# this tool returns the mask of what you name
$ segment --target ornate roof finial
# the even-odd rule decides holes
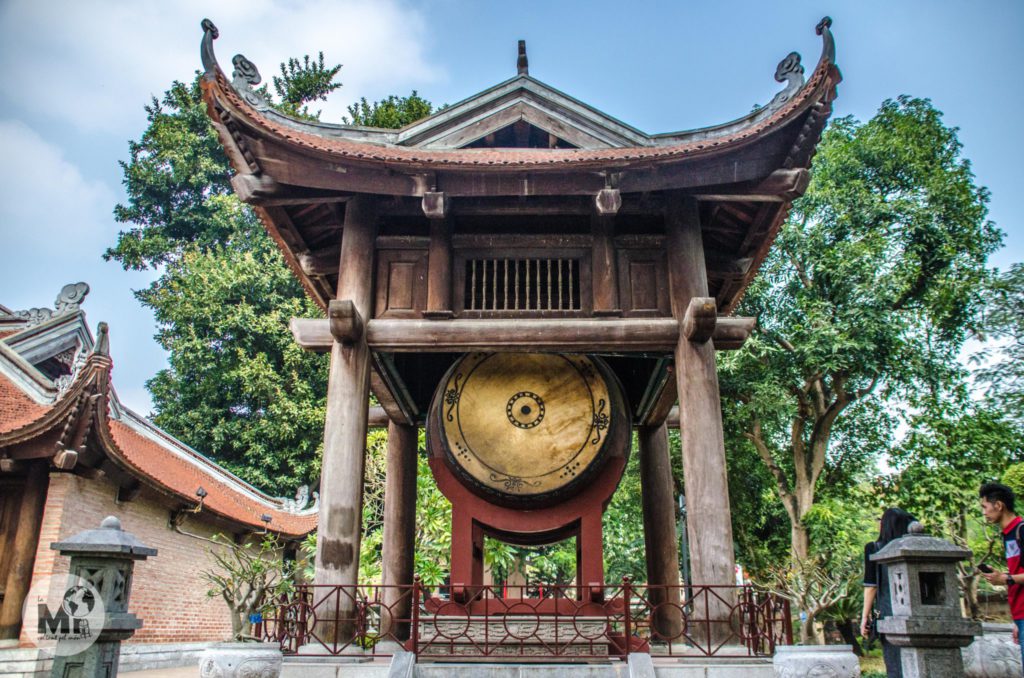
[[[55,314],[60,315],[72,313],[79,310],[81,304],[85,297],[89,293],[90,289],[89,284],[82,282],[77,283],[67,284],[62,288],[55,301]]]
[[[528,61],[526,50],[526,40],[518,40],[518,49],[517,72],[519,76],[529,76]]]
[[[269,109],[269,104],[261,93],[254,89],[262,80],[256,65],[240,53],[233,57],[232,62],[234,69],[232,73],[231,86],[248,104],[261,111]],[[213,41],[219,37],[219,31],[210,19],[203,19],[201,26],[204,32],[201,44],[201,56],[206,78],[214,78],[219,68],[213,49]]]
[[[78,311],[83,300],[90,290],[89,285],[83,282],[64,285],[54,302],[55,309],[43,308],[34,308],[13,312],[14,316],[27,320],[29,327],[39,324],[58,316],[71,314]]]
[[[790,52],[777,66],[774,77],[777,82],[785,83],[785,88],[775,96],[769,104],[769,108],[775,108],[789,101],[804,84],[804,69],[801,63],[801,55],[796,52]]]
[[[92,350],[92,355],[98,356],[109,357],[109,325],[105,322],[100,322],[97,326],[97,337]]]
[[[231,61],[234,67],[232,74],[232,86],[244,100],[258,110],[268,110],[269,105],[262,95],[252,88],[261,82],[261,76],[255,64],[241,54],[236,54]]]
[[[829,28],[832,26],[832,19],[828,16],[824,16],[816,26],[816,34],[823,37],[823,50],[822,55],[830,63],[835,64],[835,48],[834,39]]]
[[[219,31],[212,21],[205,17],[200,24],[204,32],[201,44],[201,58],[204,69],[206,75],[212,76],[215,71],[217,64],[215,55],[213,49],[213,41],[219,37]]]

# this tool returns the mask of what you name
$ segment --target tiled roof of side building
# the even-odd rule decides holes
[[[251,495],[251,490],[235,477],[218,467],[217,472],[203,468],[209,461],[184,458],[188,453],[159,444],[122,421],[109,420],[109,429],[123,461],[144,477],[168,491],[194,501],[196,489],[201,486],[209,493],[204,500],[204,508],[251,526],[264,527],[261,517],[265,514],[272,517],[267,529],[292,536],[301,536],[316,528],[316,514],[301,514],[291,513],[272,507],[273,500],[261,501]]]
[[[25,426],[41,418],[51,409],[47,406],[37,403],[15,384],[7,378],[0,378],[0,434],[16,430]]]
[[[316,529],[317,517],[315,510],[303,510],[292,502],[268,496],[121,405],[111,386],[112,362],[107,354],[109,345],[105,323],[101,323],[95,344],[88,338],[83,315],[76,310],[71,314],[25,325],[0,337],[0,443],[4,458],[19,459],[19,451],[36,458],[38,451],[21,447],[55,431],[62,435],[52,454],[67,443],[64,438],[68,431],[82,429],[95,431],[87,440],[117,467],[110,472],[127,474],[160,494],[171,497],[174,507],[198,503],[197,488],[204,488],[203,509],[242,526],[267,530],[289,537],[300,537]],[[40,333],[40,328],[51,331],[48,341],[61,349],[69,336],[85,342],[77,349],[82,357],[60,384],[50,381],[33,367],[33,362],[18,354],[19,344],[26,332]],[[83,427],[73,424],[83,417],[92,417],[92,423]],[[77,459],[63,470],[77,471],[83,462]],[[82,406],[98,398],[96,407]]]

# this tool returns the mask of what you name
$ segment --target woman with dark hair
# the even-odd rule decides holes
[[[864,601],[861,624],[861,636],[868,638],[871,611],[873,604],[880,617],[892,616],[892,612],[887,567],[871,561],[870,556],[877,552],[890,542],[908,534],[910,524],[916,520],[911,514],[901,508],[890,508],[885,511],[880,519],[879,540],[866,544],[864,551],[865,565],[864,584]],[[901,678],[902,674],[900,649],[880,636],[888,678]]]

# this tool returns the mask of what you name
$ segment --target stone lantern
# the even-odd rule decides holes
[[[911,523],[910,534],[891,542],[870,558],[874,561],[888,566],[893,615],[879,620],[878,629],[892,644],[901,647],[903,675],[907,678],[925,677],[942,678],[964,675],[964,666],[960,648],[967,646],[982,632],[980,623],[964,619],[961,612],[957,570],[957,563],[970,557],[970,551],[935,537],[925,535],[920,523]]]
[[[51,548],[71,558],[69,587],[80,581],[93,589],[87,593],[94,598],[98,594],[99,604],[91,598],[89,606],[103,611],[99,630],[88,628],[88,633],[95,634],[95,640],[81,651],[74,654],[75,640],[58,640],[51,678],[62,678],[73,675],[83,678],[111,678],[117,675],[120,655],[120,643],[142,627],[143,621],[128,611],[134,561],[157,555],[157,549],[145,546],[133,535],[122,530],[120,521],[115,516],[108,516],[101,523],[99,528],[84,531],[64,541],[51,544]]]

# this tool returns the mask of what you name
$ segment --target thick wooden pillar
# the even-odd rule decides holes
[[[675,352],[677,388],[680,405],[680,424],[685,493],[687,502],[687,525],[693,582],[698,585],[733,585],[735,564],[719,390],[714,347],[711,341],[690,341],[682,331]],[[691,299],[707,297],[708,290],[698,205],[696,199],[676,197],[668,201],[666,223],[671,302],[674,316],[681,324]],[[727,618],[727,606],[711,604],[710,614],[713,619]]]
[[[434,318],[449,318],[453,316],[451,300],[452,291],[451,286],[451,221],[447,218],[435,218],[430,220],[430,239],[428,249],[427,309],[423,316]]]
[[[412,586],[414,571],[416,498],[417,482],[417,447],[418,439],[416,427],[390,422],[388,428],[388,439],[385,489],[382,580],[384,585],[384,602],[391,619],[398,620],[392,631],[398,640],[408,639],[409,626],[406,620],[410,620],[412,595],[411,589],[387,588],[393,586]]]
[[[5,577],[4,599],[0,614],[0,640],[17,640],[21,629],[23,604],[30,587],[48,486],[49,463],[45,460],[39,460],[30,463],[20,504],[10,555],[10,569],[0,575]]]
[[[656,633],[664,640],[673,639],[682,632],[682,611],[679,607],[680,599],[679,555],[677,544],[675,499],[669,450],[667,426],[663,423],[659,426],[642,426],[638,430],[641,491],[647,576],[650,592],[650,602],[657,608],[652,622]]]
[[[346,345],[335,339],[332,347],[328,391],[321,479],[315,584],[320,585],[337,585],[352,586],[357,584],[360,548],[364,469],[369,397],[370,353],[363,335]],[[342,237],[337,298],[350,301],[364,322],[370,318],[372,295],[376,217],[371,199],[358,196],[347,203]],[[346,608],[353,591],[340,595],[342,608]],[[341,609],[343,618],[347,609]]]

